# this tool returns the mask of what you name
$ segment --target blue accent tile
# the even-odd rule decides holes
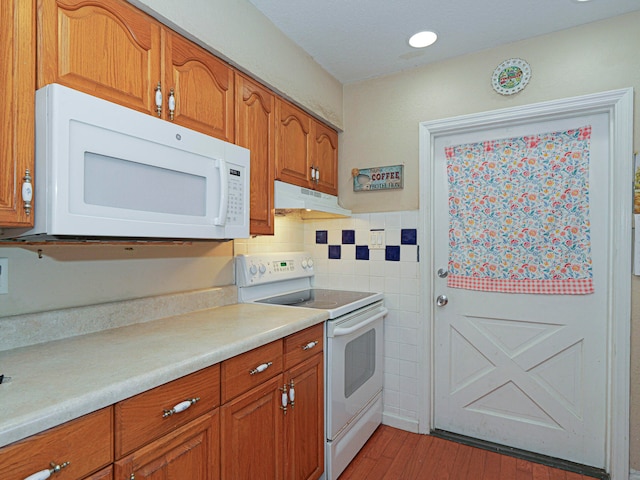
[[[385,260],[388,261],[400,261],[400,246],[386,246],[385,253]]]
[[[356,253],[355,251],[356,256],[356,260],[369,260],[369,248],[366,244],[362,246],[356,246]]]
[[[401,232],[401,244],[408,245],[417,245],[417,229],[402,229]]]
[[[328,231],[326,230],[316,230],[316,244],[327,244],[328,242]]]
[[[329,259],[341,259],[341,245],[329,245],[328,249],[328,253]]]
[[[342,244],[355,244],[355,230],[342,230]]]

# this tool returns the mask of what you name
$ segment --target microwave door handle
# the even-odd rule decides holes
[[[344,327],[336,327],[333,331],[333,336],[335,337],[347,335],[356,331],[378,320],[378,319],[387,315],[388,311],[385,307],[382,311],[373,316],[368,318],[357,324],[350,327],[342,328]]]
[[[228,203],[228,178],[226,165],[226,161],[222,159],[218,160],[219,164],[220,176],[220,206],[218,214],[218,217],[214,218],[214,225],[219,226],[224,226],[226,222]]]

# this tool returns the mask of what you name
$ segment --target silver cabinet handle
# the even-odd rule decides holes
[[[448,276],[448,272],[446,269],[442,268],[440,268],[437,272],[438,277],[442,278],[446,278]]]
[[[302,345],[302,350],[306,350],[304,351],[314,348],[320,342],[316,341],[312,341],[307,344],[303,346]]]
[[[24,480],[43,480],[47,479],[54,473],[56,473],[70,464],[70,462],[64,462],[61,464],[56,464],[55,462],[51,462],[51,468],[40,471],[33,474],[25,478]]]
[[[264,371],[270,366],[272,365],[272,362],[266,362],[268,363],[264,363],[258,366],[254,369],[250,370],[250,375],[254,375],[258,373],[260,373]]]
[[[441,307],[447,305],[448,301],[448,299],[446,295],[439,295],[436,300],[436,302],[437,306]]]
[[[21,191],[24,204],[23,205],[24,210],[26,215],[29,216],[31,212],[32,207],[33,191],[32,178],[29,169],[25,169],[25,174],[23,178],[23,182]]]
[[[168,103],[169,115],[170,120],[174,121],[174,116],[176,105],[176,101],[174,92],[174,88],[171,88],[170,91],[168,99]]]
[[[172,409],[168,410],[164,409],[163,418],[166,418],[174,414],[179,413],[187,409],[192,405],[200,400],[199,396],[191,399],[186,400],[174,406]]]
[[[160,117],[162,113],[162,108],[163,100],[162,95],[161,82],[158,82],[157,86],[155,90],[155,98],[156,112],[158,117]]]

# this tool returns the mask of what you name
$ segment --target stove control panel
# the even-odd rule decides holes
[[[311,277],[314,275],[314,263],[310,254],[306,252],[290,252],[286,253],[271,253],[239,255],[235,257],[236,267],[236,282],[239,287],[243,287],[300,278]]]

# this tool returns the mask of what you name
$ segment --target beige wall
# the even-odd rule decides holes
[[[344,86],[344,132],[341,136],[339,174],[341,204],[355,212],[391,211],[417,209],[419,204],[418,165],[419,149],[418,126],[420,122],[621,88],[635,87],[635,127],[634,144],[637,151],[640,145],[640,13],[633,14],[515,43],[403,73]],[[640,471],[640,310],[640,280],[633,278],[631,433],[631,465]],[[401,191],[353,193],[351,185],[350,173],[353,168],[400,164],[405,164],[405,187]],[[528,61],[532,69],[532,78],[525,90],[513,96],[500,96],[493,91],[490,82],[492,72],[499,63],[514,56]]]
[[[420,122],[620,88],[633,87],[640,91],[640,27],[640,12],[614,19],[531,39],[390,76],[344,86],[344,132],[341,136],[339,172],[339,194],[342,205],[356,212],[410,210],[418,208],[418,126]],[[405,188],[401,191],[353,193],[350,176],[351,168],[405,164]],[[490,81],[494,68],[503,61],[513,57],[524,58],[532,67],[532,79],[524,91],[512,96],[502,96],[493,91]],[[635,95],[635,146],[640,145],[640,95]]]
[[[187,8],[186,2],[171,0],[128,0],[172,27],[261,81],[335,127],[341,130],[343,117],[342,98],[342,85],[321,67],[305,52],[284,35],[247,0],[189,0]]]

